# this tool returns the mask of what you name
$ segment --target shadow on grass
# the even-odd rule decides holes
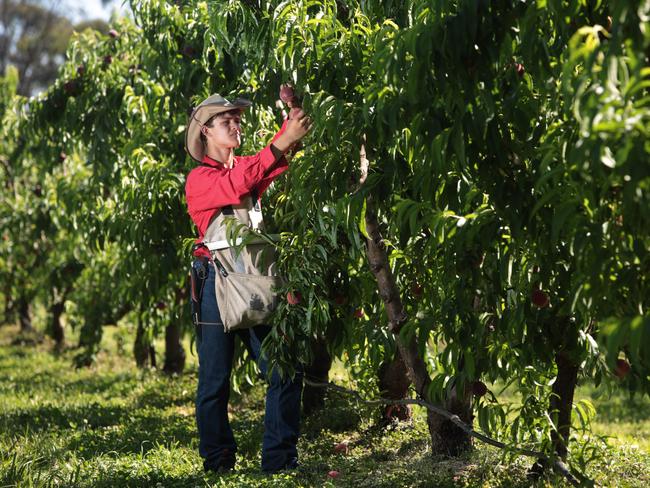
[[[21,377],[11,376],[12,382],[14,389],[17,393],[32,393],[38,391],[42,393],[50,393],[57,398],[63,396],[70,398],[80,394],[104,394],[108,392],[118,395],[131,390],[136,383],[136,379],[130,374],[126,373],[98,376],[69,381],[63,380],[56,374],[49,371],[35,373],[31,375]],[[0,375],[0,381],[6,380],[4,376]]]
[[[499,456],[493,452],[488,458],[483,451],[472,450],[458,457],[451,458],[443,456],[433,457],[428,440],[422,438],[411,440],[407,448],[403,445],[396,451],[376,438],[364,443],[371,448],[363,455],[354,457],[354,462],[349,464],[345,458],[332,456],[327,464],[328,469],[337,469],[344,474],[350,486],[362,488],[425,487],[445,488],[487,486],[495,488],[523,488],[557,486],[566,486],[553,475],[535,482],[527,478],[524,467],[513,470],[511,465],[506,471],[499,468]],[[313,471],[322,470],[322,466],[315,461]]]
[[[166,488],[182,488],[198,486],[206,486],[205,480],[202,476],[198,475],[183,477],[177,477],[167,476],[162,473],[150,472],[140,475],[135,475],[127,473],[112,473],[106,477],[93,480],[92,487],[97,488],[134,487],[139,487],[148,488],[157,486],[163,486]]]
[[[198,434],[194,416],[179,417],[174,414],[165,413],[152,409],[132,411],[119,420],[119,424],[109,429],[85,429],[74,433],[67,446],[67,450],[75,452],[77,456],[88,460],[107,453],[116,452],[121,454],[138,453],[144,454],[160,445],[168,446],[177,445],[197,450]],[[261,448],[263,428],[262,419],[245,417],[231,420],[231,425],[238,443],[239,455],[243,457],[255,456]]]
[[[176,406],[193,405],[195,397],[195,393],[194,389],[190,390],[182,389],[186,384],[176,382],[172,379],[162,377],[158,382],[148,386],[147,389],[137,396],[136,403],[137,407],[151,407],[160,409],[164,409]],[[178,390],[180,387],[181,391],[174,391],[174,389]]]
[[[638,395],[632,398],[625,395],[620,394],[609,398],[603,396],[596,400],[592,400],[595,404],[597,401],[597,421],[605,423],[618,423],[622,421],[633,423],[641,423],[650,420],[650,398]]]
[[[167,473],[156,470],[145,473],[131,474],[127,472],[112,472],[106,476],[94,479],[92,484],[93,488],[136,487],[150,487],[163,486],[167,488],[182,488],[204,486],[226,486],[250,488],[264,486],[284,487],[305,486],[301,484],[295,485],[300,479],[279,479],[263,474],[256,468],[238,469],[230,474],[210,474],[204,475],[202,471],[198,471],[194,474],[188,474],[184,476],[171,476]],[[310,483],[307,486],[316,486]]]
[[[0,424],[4,433],[10,435],[19,435],[28,432],[35,432],[58,429],[75,429],[81,426],[92,428],[105,427],[119,423],[126,413],[125,407],[119,406],[104,406],[95,403],[83,406],[66,406],[42,405],[27,409],[20,409],[0,414]]]
[[[124,391],[128,391],[137,384],[137,380],[132,373],[117,373],[113,374],[107,374],[90,378],[79,379],[74,381],[66,382],[65,388],[67,392],[101,394],[111,391],[116,394]]]

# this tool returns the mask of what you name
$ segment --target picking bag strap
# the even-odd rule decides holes
[[[204,243],[204,247],[211,251],[222,250],[231,247],[231,243],[227,240],[220,240],[218,241],[210,241]],[[247,244],[255,244],[268,243],[268,239],[275,241],[280,241],[280,234],[266,234],[266,239],[261,237],[248,238]],[[245,238],[238,237],[232,242],[236,246],[241,245]]]
[[[259,212],[261,210],[260,208],[259,199],[259,195],[257,190],[255,186],[251,191],[251,195],[252,199],[253,207],[254,210]]]
[[[253,188],[250,193],[251,195],[253,207],[254,210],[259,212],[260,210],[259,197],[256,188]],[[221,210],[224,216],[225,215],[231,216],[234,215],[234,211],[232,205],[224,206]]]

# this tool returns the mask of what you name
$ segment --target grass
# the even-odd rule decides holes
[[[18,332],[14,326],[0,327],[0,487],[215,487],[228,486],[247,487],[270,486],[276,487],[327,486],[381,487],[409,486],[434,487],[519,487],[532,486],[525,474],[532,461],[526,458],[505,459],[497,450],[480,445],[461,459],[434,459],[428,454],[427,433],[422,410],[415,409],[414,421],[384,432],[375,428],[370,410],[334,393],[327,399],[327,410],[304,421],[299,447],[302,467],[295,472],[266,477],[259,471],[263,413],[263,386],[257,385],[232,398],[231,419],[240,449],[236,472],[223,476],[203,474],[194,416],[194,396],[196,385],[196,356],[189,356],[186,375],[171,378],[154,371],[137,371],[126,347],[119,346],[124,340],[124,329],[109,328],[95,366],[77,370],[72,367],[73,350],[57,355],[49,353],[50,344],[11,345]],[[598,391],[587,386],[579,391],[579,398],[592,397],[599,413],[593,426],[596,434],[613,436],[603,456],[590,466],[588,474],[603,486],[650,487],[650,401],[646,398],[631,399],[621,394],[601,398]],[[547,478],[537,482],[536,486],[565,486],[561,479]],[[348,440],[350,448],[349,454],[335,454],[333,445]],[[341,473],[338,479],[328,478],[327,473],[333,469]]]

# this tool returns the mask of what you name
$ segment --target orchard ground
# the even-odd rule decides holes
[[[1,326],[0,337],[0,487],[27,486],[103,487],[328,486],[383,487],[408,486],[448,487],[456,486],[515,487],[532,486],[525,473],[533,460],[524,457],[506,458],[497,450],[478,443],[475,450],[461,459],[432,459],[428,452],[428,436],[423,411],[415,408],[414,421],[383,432],[376,428],[376,411],[332,392],[328,397],[326,411],[304,421],[300,444],[301,466],[298,471],[269,477],[259,473],[259,461],[263,415],[263,388],[260,381],[232,397],[231,415],[240,451],[236,472],[223,476],[204,474],[198,453],[193,401],[196,383],[196,356],[189,354],[186,375],[170,378],[156,371],[136,370],[131,355],[132,334],[127,327],[108,327],[97,363],[91,368],[75,370],[72,366],[73,349],[56,356],[50,353],[51,344],[16,344],[17,327]],[[631,400],[626,394],[598,395],[593,386],[581,386],[577,398],[591,397],[598,411],[593,428],[596,435],[610,436],[609,446],[590,466],[587,473],[602,486],[650,486],[650,399],[637,397]],[[567,484],[556,477],[539,481],[536,486],[563,486]],[[345,384],[348,378],[339,363],[334,370],[335,381]],[[348,451],[336,452],[335,444],[348,442]],[[327,475],[332,470],[340,474],[335,480]]]

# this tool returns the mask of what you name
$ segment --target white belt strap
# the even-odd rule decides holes
[[[232,245],[241,245],[244,239],[239,237],[233,242],[226,240],[213,241],[209,242],[204,242],[204,245],[211,251],[219,250],[228,248]],[[246,244],[254,244],[267,243],[269,240],[259,237],[255,237],[251,239],[246,238]],[[266,236],[275,241],[279,240],[279,234],[270,234]]]

